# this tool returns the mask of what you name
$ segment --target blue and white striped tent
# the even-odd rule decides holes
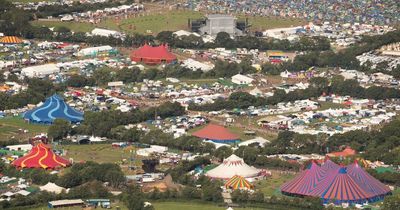
[[[64,119],[73,123],[80,123],[83,119],[83,113],[80,112],[72,108],[65,102],[63,98],[55,94],[48,98],[47,98],[45,102],[41,106],[26,112],[24,115],[24,119],[29,121],[30,123],[51,124],[53,123],[55,119]]]

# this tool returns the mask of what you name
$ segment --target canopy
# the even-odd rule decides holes
[[[59,96],[56,94],[48,98],[47,98],[43,105],[27,112],[24,115],[24,119],[28,120],[33,123],[40,123],[49,124],[53,123],[55,119],[64,119],[73,123],[77,123],[83,121],[83,113],[79,112],[71,107]]]
[[[148,64],[156,64],[167,63],[171,63],[176,60],[178,60],[176,56],[170,52],[167,45],[162,45],[155,47],[145,44],[145,45],[138,49],[131,52],[131,56],[130,56],[132,61],[141,62]]]
[[[225,188],[237,190],[235,189],[252,189],[255,187],[252,184],[243,177],[242,176],[234,175],[229,181],[224,184]]]
[[[64,188],[59,186],[54,183],[50,182],[49,181],[46,185],[42,186],[39,187],[41,191],[45,191],[57,194],[60,194],[63,190],[67,190]]]
[[[317,196],[322,198],[325,203],[331,202],[335,202],[335,204],[347,203],[351,203],[351,204],[355,203],[362,204],[369,201],[375,196],[365,188],[358,183],[353,177],[348,174],[345,167],[341,167],[336,173],[327,176],[332,176],[326,179],[322,182],[311,192],[311,196]]]
[[[12,165],[22,168],[37,168],[52,169],[60,167],[66,167],[70,165],[70,162],[58,156],[54,153],[50,147],[42,143],[40,143],[35,146],[32,149],[28,154],[20,158],[19,158],[12,162]]]
[[[208,171],[205,175],[212,178],[223,179],[229,179],[236,175],[238,175],[246,178],[255,177],[259,175],[261,171],[261,170],[251,166],[247,165],[243,160],[243,159],[233,154],[231,156],[225,159],[224,159],[223,163],[218,166],[215,168]]]
[[[5,44],[19,44],[23,42],[23,40],[15,36],[6,36],[0,39],[0,43]]]
[[[332,162],[328,156],[327,156],[322,166],[321,165],[321,169],[326,171],[329,172],[333,172],[331,171],[335,172],[341,167],[335,163],[333,161]]]
[[[238,135],[232,133],[226,128],[222,126],[213,124],[208,124],[208,125],[200,130],[193,133],[192,135],[200,138],[210,140],[219,143],[233,143],[238,141],[239,137]]]
[[[353,164],[349,165],[347,169],[348,173],[349,174],[356,179],[356,181],[360,182],[361,185],[363,185],[371,192],[376,196],[385,195],[389,193],[390,193],[390,188],[385,185],[373,177],[365,171],[362,168],[358,163],[357,159]]]
[[[350,148],[352,147],[346,147],[343,151],[339,152],[334,152],[327,154],[327,156],[334,157],[346,157],[351,156],[356,154],[356,151],[352,149]]]
[[[281,190],[283,194],[296,195],[309,195],[310,191],[312,190],[324,179],[326,171],[322,170],[320,166],[319,166],[313,161],[307,168],[292,180],[288,182],[281,186]]]
[[[374,202],[383,199],[385,195],[390,194],[390,190],[388,187],[381,183],[366,172],[359,166],[357,162],[346,167],[337,165],[328,159],[325,163],[327,165],[325,170],[323,166],[319,168],[319,166],[313,162],[309,167],[294,179],[282,185],[281,189],[282,193],[289,195],[304,196],[311,196],[320,197],[324,203],[334,202],[336,204],[346,203],[355,204],[363,204],[366,202]],[[327,167],[329,166],[335,166],[333,167]]]

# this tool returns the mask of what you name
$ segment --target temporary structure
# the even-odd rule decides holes
[[[225,188],[230,189],[236,190],[237,189],[252,189],[255,187],[252,184],[243,177],[242,176],[234,175],[230,180],[225,183]]]
[[[35,146],[32,149],[28,154],[20,158],[19,158],[12,162],[12,166],[13,165],[20,168],[34,168],[53,169],[61,167],[66,167],[70,165],[69,161],[62,158],[55,154],[50,147],[42,143],[40,143]]]
[[[142,62],[149,65],[152,65],[164,63],[171,63],[177,60],[176,56],[170,52],[167,45],[162,45],[155,47],[145,44],[145,45],[138,49],[131,52],[131,56],[130,57],[132,61],[138,62]]]
[[[323,203],[331,203],[340,204],[344,203],[353,204],[363,204],[367,202],[373,202],[381,200],[387,195],[390,194],[390,189],[368,174],[359,166],[357,162],[346,167],[337,165],[328,159],[325,163],[327,167],[320,167],[313,162],[310,167],[292,180],[282,185],[281,190],[283,194],[298,196],[309,196],[320,197],[323,201]]]
[[[6,36],[2,38],[1,37],[0,42],[2,44],[20,44],[24,41],[23,40],[15,36]]]
[[[330,159],[327,155],[326,158],[322,166],[321,165],[321,169],[326,171],[329,172],[336,171],[341,167],[332,161]]]
[[[45,191],[57,194],[60,194],[63,190],[66,191],[66,189],[55,184],[55,183],[50,182],[45,185],[40,187],[39,186],[40,191]]]
[[[261,171],[261,170],[251,166],[247,165],[243,160],[243,159],[233,154],[231,156],[225,159],[224,160],[222,164],[221,164],[215,168],[207,172],[206,173],[205,175],[211,178],[222,179],[229,179],[236,175],[243,176],[241,177],[248,178],[255,177],[259,175]]]
[[[347,203],[354,204],[352,203],[362,204],[368,201],[374,197],[374,195],[356,181],[355,178],[349,175],[345,167],[341,167],[338,171],[332,175],[327,175],[331,177],[321,182],[317,187],[310,192],[310,195],[313,196],[321,197],[324,203],[334,202],[336,204]]]
[[[379,196],[384,195],[390,193],[390,188],[379,181],[362,169],[357,160],[355,162],[347,167],[348,174],[349,174],[356,179],[355,180],[359,182],[375,195]]]
[[[324,178],[326,174],[324,170],[313,161],[306,169],[293,179],[281,186],[281,191],[283,194],[292,195],[308,195]]]
[[[200,130],[193,133],[192,135],[197,137],[219,143],[235,143],[239,141],[239,136],[230,132],[229,130],[222,126],[213,124],[208,124],[208,125]]]
[[[77,123],[83,121],[83,113],[79,112],[71,107],[59,96],[55,94],[47,99],[42,105],[32,110],[28,111],[24,114],[24,118],[30,122],[35,123],[40,123],[49,124],[53,123],[55,119],[64,119],[73,123]]]
[[[356,151],[352,149],[350,148],[352,147],[346,147],[343,151],[339,152],[334,152],[327,154],[327,156],[334,157],[345,157],[352,156],[356,154]]]

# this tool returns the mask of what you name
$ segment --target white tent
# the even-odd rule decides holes
[[[237,74],[231,77],[233,78],[231,79],[233,83],[238,84],[249,84],[253,82],[255,80],[247,76],[239,74]]]
[[[24,68],[21,70],[21,74],[28,77],[32,78],[33,77],[40,77],[49,75],[55,73],[59,72],[60,70],[57,66],[56,64],[43,64],[45,65],[32,66]]]
[[[66,189],[55,184],[51,182],[47,183],[46,185],[39,187],[40,189],[40,191],[44,191],[51,192],[56,194],[60,194],[63,190],[67,190]]]
[[[256,138],[245,141],[238,144],[238,146],[247,146],[254,143],[257,143],[262,147],[266,146],[264,145],[270,143],[270,141],[265,139],[262,137],[256,137]]]
[[[207,172],[205,175],[212,178],[225,179],[229,179],[233,177],[234,175],[238,175],[247,178],[254,177],[258,176],[261,171],[261,170],[251,166],[247,165],[243,160],[243,159],[233,154],[231,156],[225,159],[224,159],[223,163],[219,165],[219,166]]]

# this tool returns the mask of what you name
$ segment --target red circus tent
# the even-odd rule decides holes
[[[222,126],[213,124],[208,124],[208,125],[200,130],[193,133],[192,135],[200,138],[210,140],[217,143],[234,143],[238,141],[239,140],[239,136],[230,132],[228,129]]]
[[[329,172],[334,172],[336,171],[341,167],[335,163],[334,162],[330,160],[329,156],[326,156],[325,160],[321,167],[322,170]]]
[[[350,148],[352,147],[347,146],[349,147],[346,147],[343,151],[339,152],[334,152],[327,154],[327,156],[334,157],[345,157],[352,156],[356,154],[356,151],[352,149]]]
[[[22,157],[12,162],[12,166],[13,165],[20,168],[37,168],[52,169],[62,167],[66,167],[70,165],[70,162],[58,156],[54,153],[50,147],[42,143],[40,143],[35,146],[32,149],[29,153]]]
[[[136,50],[132,51],[130,57],[132,61],[138,62],[142,62],[149,65],[154,65],[164,63],[171,63],[177,60],[176,56],[170,52],[167,45],[162,45],[154,47],[146,44],[140,48]]]

